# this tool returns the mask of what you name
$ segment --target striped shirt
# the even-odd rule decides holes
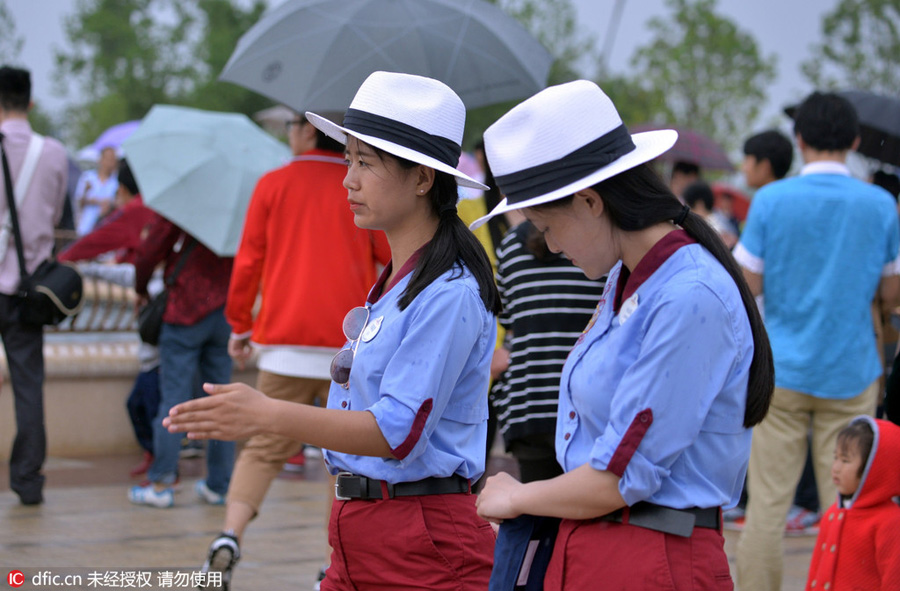
[[[508,232],[498,248],[497,282],[503,304],[500,322],[509,331],[506,346],[510,353],[510,364],[502,378],[495,383],[492,393],[492,402],[497,414],[499,428],[507,445],[514,440],[537,434],[551,434],[555,432],[560,378],[565,359],[590,319],[603,290],[605,278],[598,281],[587,279],[581,270],[564,257],[551,255],[549,260],[538,260],[527,247],[525,242],[533,226],[528,222],[524,222]]]

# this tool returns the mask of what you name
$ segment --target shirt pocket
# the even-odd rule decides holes
[[[442,418],[465,424],[477,424],[487,420],[488,416],[487,404],[481,405],[471,405],[460,403],[452,403],[447,405],[442,414]],[[485,395],[485,402],[487,398]]]
[[[704,420],[700,431],[723,434],[738,434],[746,430],[743,424],[743,416],[735,416],[734,414],[724,413],[713,408],[709,413]]]

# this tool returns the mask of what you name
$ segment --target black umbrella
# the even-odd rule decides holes
[[[882,95],[866,91],[850,90],[835,93],[849,101],[855,107],[859,119],[861,141],[857,151],[864,155],[894,166],[900,166],[900,98]],[[797,104],[783,109],[787,115],[793,117]]]

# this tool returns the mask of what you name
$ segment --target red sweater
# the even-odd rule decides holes
[[[346,169],[342,154],[313,149],[287,165],[266,174],[259,181],[250,202],[239,249],[235,258],[226,307],[226,317],[236,335],[251,335],[254,342],[264,345],[295,345],[338,348],[345,343],[341,322],[348,310],[364,303],[369,289],[376,279],[376,263],[386,264],[390,257],[388,245],[382,232],[363,231],[355,225],[342,184]],[[260,309],[254,321],[252,313],[259,291],[262,295]]]
[[[875,431],[875,441],[861,482],[849,508],[832,505],[820,520],[820,530],[814,547],[806,589],[810,591],[857,591],[885,591],[896,590],[900,584],[900,507],[891,498],[900,494],[900,427],[887,421],[868,418]]]
[[[231,257],[224,258],[218,256],[201,243],[197,243],[188,256],[174,283],[169,289],[169,296],[163,319],[166,323],[187,326],[194,325],[213,311],[224,305],[233,261]],[[135,290],[140,295],[147,296],[147,285],[157,264],[165,262],[165,277],[170,276],[182,253],[173,249],[180,239],[184,245],[194,239],[168,220],[154,213],[154,220],[150,226],[148,234],[137,250],[135,258]]]
[[[114,212],[103,221],[100,226],[68,247],[57,256],[58,260],[71,262],[91,259],[110,251],[117,250],[116,262],[133,263],[137,248],[140,244],[145,230],[154,218],[154,212],[144,205],[141,196],[137,195],[127,204]]]

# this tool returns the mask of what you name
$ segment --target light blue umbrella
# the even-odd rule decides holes
[[[292,155],[287,147],[261,129],[243,114],[212,112],[176,106],[158,105],[152,108],[139,127],[123,144],[125,155],[135,176],[145,204],[183,229],[220,256],[233,256],[237,250],[249,201],[258,179],[266,172],[286,162]]]

